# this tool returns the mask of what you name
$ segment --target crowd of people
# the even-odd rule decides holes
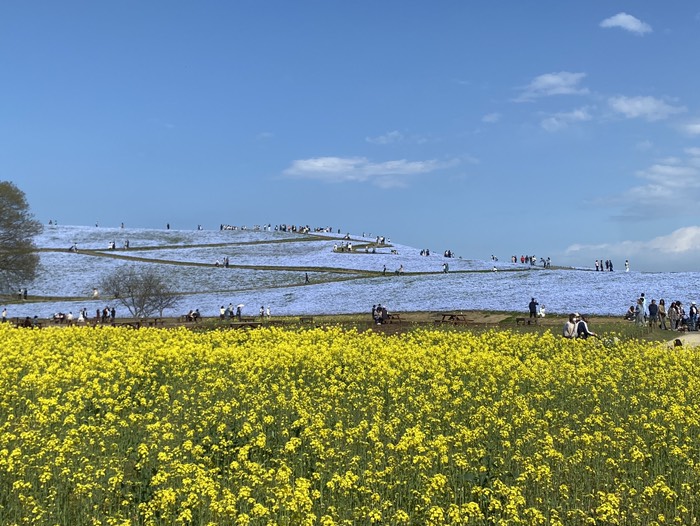
[[[667,307],[664,298],[659,299],[658,303],[654,297],[648,304],[645,293],[641,293],[635,304],[631,305],[624,316],[625,319],[633,322],[640,326],[647,326],[653,329],[658,328],[662,330],[685,331],[698,331],[698,307],[695,301],[691,301],[687,311],[681,301],[675,300]]]
[[[230,319],[234,317],[240,321],[242,316],[242,308],[245,306],[241,303],[234,307],[232,303],[228,303],[230,304],[226,307],[222,305],[219,310],[220,314],[220,319]]]
[[[598,271],[612,271],[614,270],[613,266],[613,262],[610,260],[604,260],[606,261],[596,259],[595,262],[595,270]],[[628,270],[628,261],[626,261],[626,270]]]
[[[77,320],[72,311],[65,313],[60,311],[53,314],[50,319],[56,323],[62,323],[71,324],[74,322],[81,324],[89,321],[90,316],[87,308],[81,308]],[[96,309],[93,319],[96,323],[114,323],[116,316],[116,308],[113,306],[106,306],[101,309]]]
[[[519,259],[515,254],[511,258],[511,263],[515,263],[528,264],[531,266],[536,266],[538,262],[536,255],[521,255]],[[545,258],[540,258],[539,262],[542,264],[543,268],[551,268],[551,257]],[[497,261],[496,257],[492,255],[492,260]]]

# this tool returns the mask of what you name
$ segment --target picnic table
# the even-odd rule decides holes
[[[400,314],[398,313],[389,313],[388,316],[388,322],[391,323],[400,323],[403,321]]]
[[[232,329],[252,329],[257,328],[262,326],[262,322],[255,321],[252,319],[242,319],[241,321],[237,321],[231,322],[228,326]]]
[[[467,318],[465,315],[456,313],[443,313],[440,319],[435,320],[436,323],[445,324],[450,324],[455,325],[466,324],[473,321],[473,320]]]

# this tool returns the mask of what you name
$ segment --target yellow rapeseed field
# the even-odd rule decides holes
[[[419,331],[391,337],[336,329],[191,332],[187,330],[96,328],[15,329],[5,323],[0,329],[0,525],[457,525],[576,525],[697,524],[700,513],[700,352],[633,341],[599,340],[571,341],[552,335]]]

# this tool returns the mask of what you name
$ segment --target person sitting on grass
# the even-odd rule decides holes
[[[597,337],[597,334],[589,330],[586,317],[581,314],[580,320],[578,323],[576,328],[577,338],[586,339],[590,336]]]
[[[572,313],[569,315],[569,319],[565,324],[563,330],[563,337],[568,339],[572,339],[576,337],[576,327],[577,329],[576,320],[576,315]]]

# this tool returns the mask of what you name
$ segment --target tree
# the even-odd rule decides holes
[[[5,181],[0,181],[0,289],[8,292],[25,283],[32,281],[36,276],[40,260],[33,238],[42,231],[42,224],[35,219],[31,213],[24,193],[11,182]]]
[[[133,317],[148,317],[157,313],[162,317],[164,309],[175,307],[181,297],[173,291],[167,281],[152,267],[139,268],[129,265],[123,265],[102,279],[100,285],[104,294],[111,296],[129,311]]]

